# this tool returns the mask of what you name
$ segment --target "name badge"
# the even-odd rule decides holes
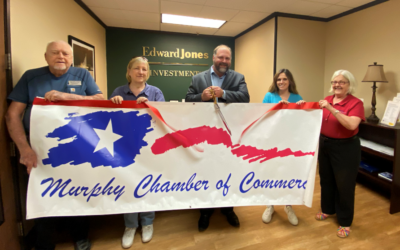
[[[81,86],[81,81],[68,81],[68,85],[77,86]]]

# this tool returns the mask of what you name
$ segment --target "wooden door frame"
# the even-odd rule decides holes
[[[14,144],[8,134],[3,129],[1,135],[1,140],[7,150],[6,154],[9,154],[10,158],[3,158],[3,167],[11,167],[6,178],[12,177],[12,186],[8,181],[7,188],[12,188],[14,195],[13,200],[9,199],[3,201],[3,205],[14,208],[11,215],[9,210],[5,217],[5,222],[7,225],[7,230],[12,231],[12,239],[8,239],[6,244],[13,244],[11,245],[6,245],[7,249],[29,249],[24,245],[25,234],[23,224],[23,210],[21,204],[20,172],[22,171],[18,165],[17,151]],[[3,107],[2,113],[1,122],[5,123],[4,115],[10,103],[8,100],[6,105],[4,98],[10,94],[13,88],[11,52],[11,37],[10,14],[10,0],[1,0],[0,4],[3,6],[3,13],[4,33],[0,35],[4,36],[5,68],[5,87],[1,82],[3,91],[6,90],[2,97],[2,103]],[[5,129],[5,124],[0,125]],[[5,193],[3,187],[3,198]],[[10,205],[11,201],[15,204]],[[11,223],[16,225],[10,225],[10,219]],[[17,240],[19,244],[15,244]],[[11,171],[11,176],[8,175]],[[9,204],[4,204],[6,202]]]

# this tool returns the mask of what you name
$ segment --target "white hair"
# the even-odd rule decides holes
[[[335,71],[331,79],[331,81],[333,81],[335,77],[341,75],[349,81],[349,89],[347,94],[353,94],[355,91],[357,86],[357,82],[353,74],[346,70],[339,70]],[[332,84],[331,87],[329,91],[330,92],[332,93],[333,91]]]
[[[46,52],[47,52],[50,46],[55,43],[62,43],[68,45],[71,50],[71,54],[73,50],[72,51],[72,46],[66,42],[62,40],[54,40],[56,41],[51,41],[47,44],[46,48]]]

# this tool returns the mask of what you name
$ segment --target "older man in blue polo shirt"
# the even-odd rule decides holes
[[[27,167],[27,172],[30,173],[31,169],[37,165],[37,157],[29,143],[29,129],[32,104],[35,97],[42,97],[49,101],[74,100],[100,100],[104,99],[100,90],[88,71],[84,69],[71,67],[73,58],[71,45],[63,41],[53,41],[48,44],[45,53],[45,60],[49,66],[26,71],[20,79],[8,98],[12,101],[8,109],[6,116],[6,121],[9,133],[19,150],[21,157],[19,162]],[[56,222],[59,218],[41,218],[34,221],[37,234],[35,246],[36,250],[42,250],[55,249],[54,237],[52,235],[54,231]],[[91,246],[87,238],[89,228],[86,218],[69,217],[68,221],[73,223],[72,233],[75,243],[75,249],[82,250],[88,250]]]

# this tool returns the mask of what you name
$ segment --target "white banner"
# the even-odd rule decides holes
[[[219,104],[232,133],[230,137],[212,103],[176,103],[150,102],[149,104],[158,110],[169,127],[149,109],[126,100],[121,107],[108,101],[72,101],[49,103],[36,98],[31,115],[31,144],[38,157],[38,166],[32,170],[29,182],[27,202],[27,219],[54,216],[94,215],[195,208],[264,205],[302,205],[311,206],[313,194],[322,114],[320,109],[283,109],[270,111],[248,129],[239,142],[242,132],[254,121],[275,105],[273,104]],[[289,107],[296,108],[293,103]]]

